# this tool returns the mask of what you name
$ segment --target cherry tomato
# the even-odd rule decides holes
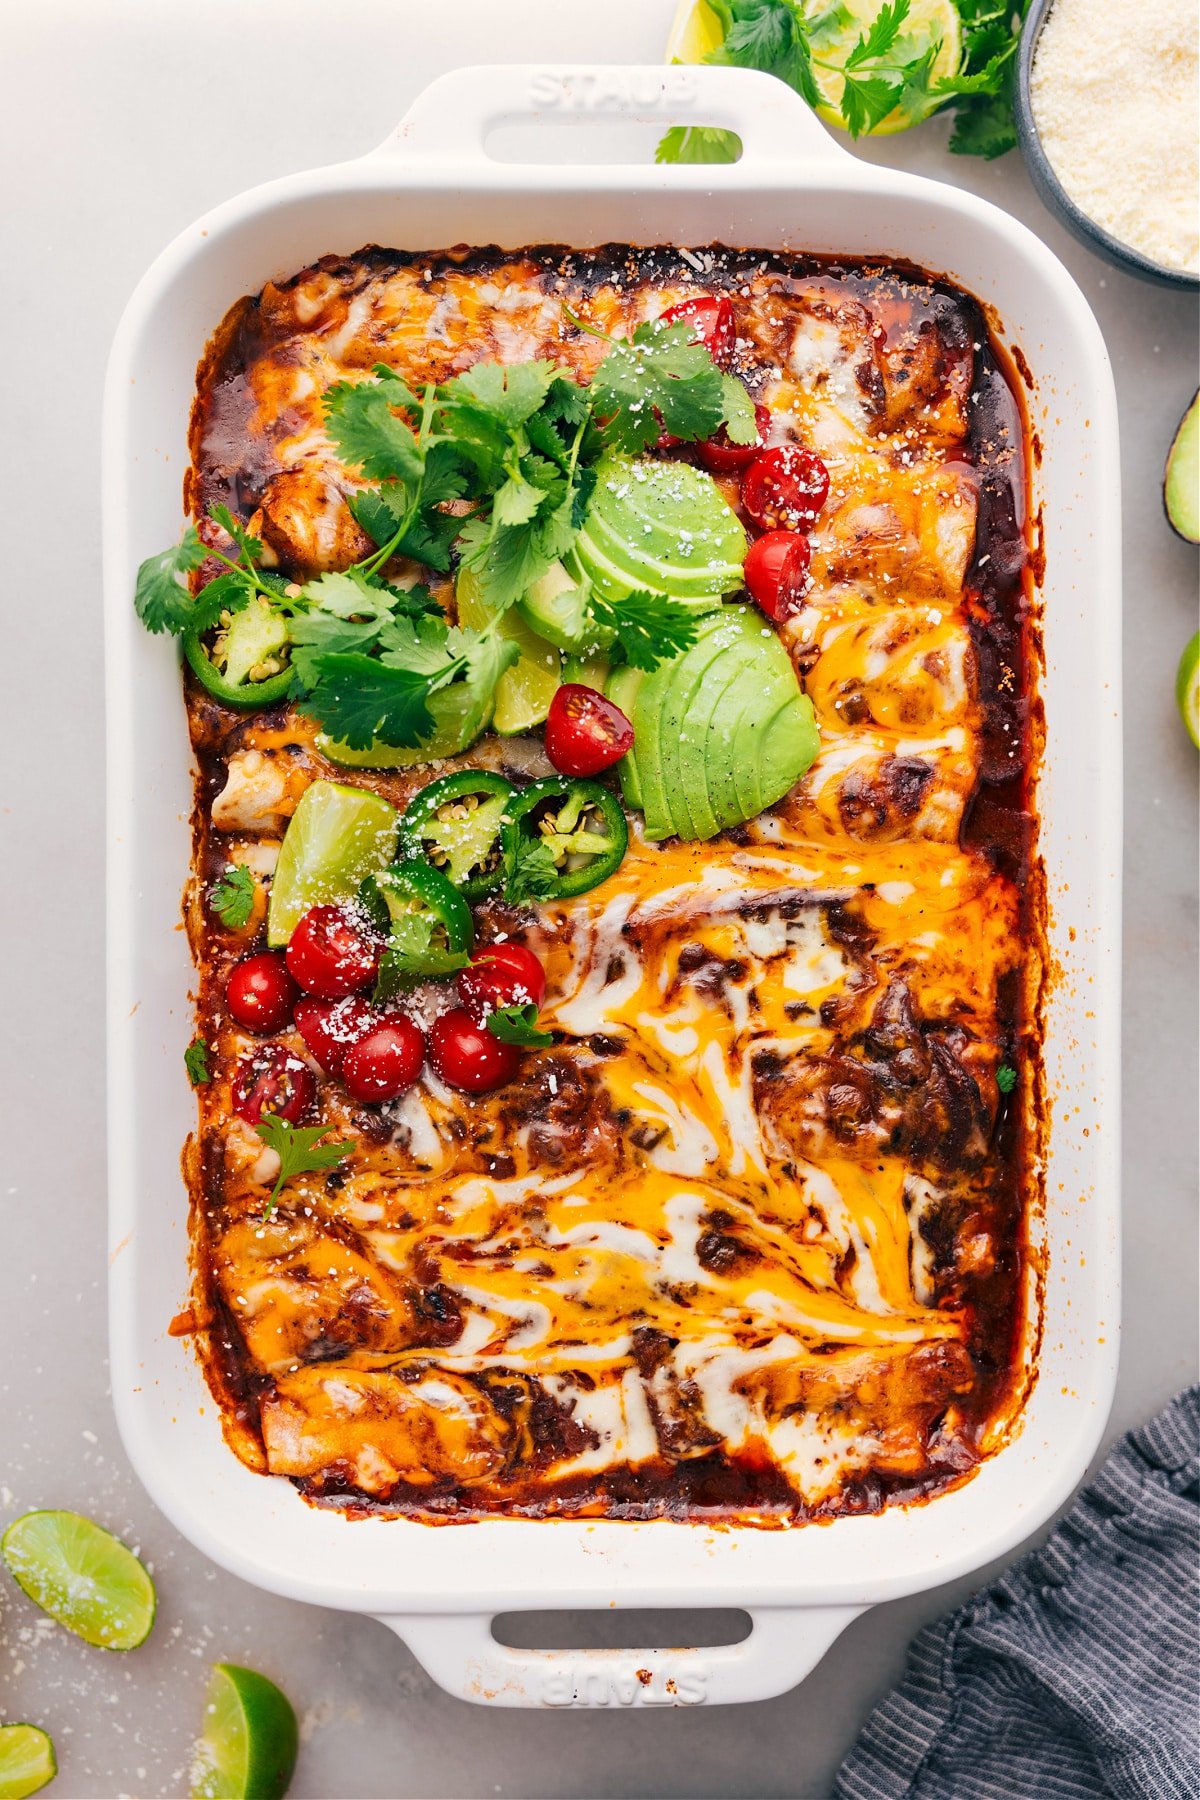
[[[379,1103],[395,1098],[415,1082],[424,1064],[426,1046],[423,1034],[411,1020],[402,1014],[395,1014],[375,1026],[346,1050],[341,1071],[342,1082],[353,1098],[365,1104]]]
[[[291,1124],[297,1124],[311,1108],[316,1093],[316,1080],[309,1066],[300,1058],[279,1044],[253,1052],[240,1063],[233,1085],[233,1103],[235,1114],[252,1124],[257,1124],[265,1113],[276,1116]]]
[[[298,990],[287,970],[284,958],[280,953],[263,952],[244,958],[236,964],[229,977],[226,989],[226,1003],[233,1020],[244,1029],[255,1034],[266,1035],[282,1030],[291,1019],[293,1007],[298,997]]]
[[[375,979],[382,947],[365,926],[361,924],[344,908],[328,905],[317,905],[309,909],[297,923],[286,952],[287,968],[293,978],[309,993],[324,999],[338,999],[362,989]]]
[[[732,355],[736,345],[736,330],[732,305],[727,298],[701,294],[677,303],[666,309],[660,316],[663,324],[668,325],[687,320],[693,324],[696,342],[703,343],[718,366],[726,363]]]
[[[467,969],[460,973],[457,980],[458,991],[466,1008],[477,1022],[483,1023],[490,1011],[515,1004],[524,1005],[531,1001],[540,1008],[546,989],[545,971],[539,959],[523,944],[504,941],[492,944],[478,954]]]
[[[346,1052],[379,1021],[379,1016],[359,996],[350,996],[336,1001],[304,997],[295,1005],[294,1022],[310,1053],[327,1074],[339,1077]]]
[[[612,766],[630,749],[634,741],[634,729],[626,715],[612,702],[596,690],[582,684],[568,683],[559,687],[550,704],[545,727],[545,748],[551,762],[560,773],[570,776],[584,777],[596,774]]]
[[[829,476],[823,461],[812,450],[793,444],[771,447],[756,458],[746,472],[741,487],[741,499],[744,508],[757,523],[768,529],[806,530],[815,523],[829,493]]]
[[[763,612],[776,622],[781,622],[802,605],[805,581],[811,558],[809,538],[800,533],[784,530],[774,530],[761,535],[750,547],[745,559],[744,576],[746,587]]]
[[[771,422],[770,409],[757,403],[754,409],[757,441],[746,445],[736,444],[731,441],[724,425],[714,437],[697,444],[696,449],[700,460],[706,468],[715,473],[726,473],[744,468],[763,451]]]
[[[499,1040],[474,1020],[465,1008],[457,1007],[441,1015],[432,1026],[430,1037],[430,1055],[435,1069],[446,1085],[470,1093],[486,1092],[504,1084],[514,1077],[520,1067],[521,1053],[515,1046]]]

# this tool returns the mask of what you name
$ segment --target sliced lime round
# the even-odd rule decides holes
[[[262,1674],[237,1665],[215,1664],[206,1701],[205,1729],[196,1746],[192,1788],[193,1800],[283,1800],[294,1769],[298,1751],[298,1727],[293,1707],[279,1688]]]
[[[306,789],[287,828],[273,878],[268,913],[268,943],[273,947],[286,946],[300,917],[313,905],[344,899],[355,893],[363,878],[386,866],[394,856],[399,821],[397,811],[386,799],[367,790],[317,779]]]
[[[902,131],[926,118],[943,102],[930,91],[938,80],[956,75],[962,58],[961,18],[953,0],[912,0],[893,54],[897,62],[912,62],[937,46],[929,74],[925,101],[918,107],[895,107],[866,135],[889,135]],[[883,8],[883,0],[843,0],[839,6],[820,11],[810,31],[814,79],[822,100],[816,111],[831,124],[845,129],[842,101],[847,61],[858,42],[869,34]]]
[[[1180,713],[1194,744],[1200,749],[1200,631],[1188,643],[1179,662],[1176,681],[1176,698]]]
[[[53,1744],[47,1733],[35,1726],[23,1723],[0,1725],[0,1800],[23,1800],[41,1790],[58,1772]]]
[[[90,1644],[112,1650],[132,1650],[146,1639],[154,1623],[156,1596],[150,1576],[134,1554],[113,1535],[89,1519],[70,1511],[30,1511],[11,1524],[0,1541],[0,1554],[12,1575],[29,1598],[64,1626]]]

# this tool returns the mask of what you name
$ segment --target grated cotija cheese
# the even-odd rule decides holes
[[[1159,264],[1180,270],[1200,272],[1200,110],[1197,93],[1200,27],[1195,0],[1158,0],[1152,8],[1142,0],[1055,0],[1039,38],[1031,74],[1030,99],[1043,149],[1061,184],[1081,210],[1110,235]]]

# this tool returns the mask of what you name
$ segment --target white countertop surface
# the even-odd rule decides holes
[[[109,1406],[105,1349],[102,829],[98,447],[101,378],[111,332],[130,289],[160,247],[196,215],[239,189],[298,168],[351,157],[376,144],[432,76],[463,61],[658,61],[671,0],[439,0],[342,0],[159,1],[8,3],[2,14],[8,92],[0,116],[6,191],[3,302],[8,348],[0,449],[8,508],[4,594],[3,1031],[4,1169],[0,1192],[0,1526],[28,1507],[63,1505],[89,1512],[141,1549],[159,1584],[159,1622],[146,1646],[125,1658],[90,1649],[52,1626],[0,1575],[0,1719],[40,1721],[54,1735],[61,1772],[49,1794],[159,1796],[181,1794],[210,1660],[248,1661],[282,1683],[304,1720],[293,1796],[823,1795],[870,1707],[898,1677],[911,1633],[967,1594],[982,1577],[875,1609],[853,1624],[801,1688],[774,1701],[733,1709],[556,1714],[472,1709],[439,1692],[384,1626],[271,1598],[211,1566],[159,1516],[127,1467]],[[993,165],[950,157],[938,122],[863,152],[977,191],[1023,219],[1062,255],[1094,306],[1117,367],[1125,487],[1126,679],[1125,1319],[1122,1370],[1110,1437],[1147,1417],[1196,1372],[1196,758],[1171,698],[1177,656],[1196,625],[1197,554],[1167,530],[1158,495],[1165,449],[1196,382],[1197,306],[1193,298],[1141,285],[1095,259],[1058,228],[1033,195],[1016,152]],[[551,1641],[535,1620],[526,1641]]]

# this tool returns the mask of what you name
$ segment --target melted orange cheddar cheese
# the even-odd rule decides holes
[[[340,465],[321,421],[323,389],[387,361],[413,382],[444,378],[482,358],[552,357],[586,380],[601,347],[568,323],[563,300],[611,332],[698,291],[728,292],[738,318],[737,371],[772,412],[772,438],[811,444],[830,469],[831,497],[813,532],[812,589],[781,632],[816,710],[822,750],[781,805],[708,843],[648,843],[632,817],[630,853],[616,875],[578,900],[515,910],[493,900],[476,911],[479,939],[519,934],[545,961],[553,1049],[528,1055],[515,1083],[475,1100],[448,1090],[430,1070],[399,1102],[366,1110],[321,1076],[320,1115],[355,1151],[337,1171],[298,1177],[263,1219],[276,1159],[231,1109],[231,1078],[250,1041],[221,1004],[228,968],[254,942],[285,822],[314,777],[359,781],[402,805],[432,773],[333,769],[298,714],[237,715],[188,687],[198,777],[192,930],[213,1069],[189,1163],[197,1282],[191,1315],[233,1447],[252,1467],[293,1478],[314,1501],[435,1518],[568,1512],[780,1523],[877,1508],[958,1482],[1005,1436],[1028,1378],[1025,1226],[1037,1183],[1021,1098],[1033,1063],[1040,938],[1029,815],[1032,649],[1020,577],[1026,502],[1019,412],[973,301],[917,273],[734,253],[606,250],[361,255],[326,261],[232,310],[201,369],[189,493],[198,514],[220,499],[245,517],[289,576],[343,566],[368,549],[345,504],[357,478]],[[208,883],[229,860],[255,872],[259,898],[244,933],[226,932],[203,904]],[[549,771],[539,742],[488,736],[457,762],[501,768],[518,782]],[[449,999],[428,986],[411,1003],[427,1022]],[[1006,1060],[1026,1075],[1007,1103],[995,1077]]]

